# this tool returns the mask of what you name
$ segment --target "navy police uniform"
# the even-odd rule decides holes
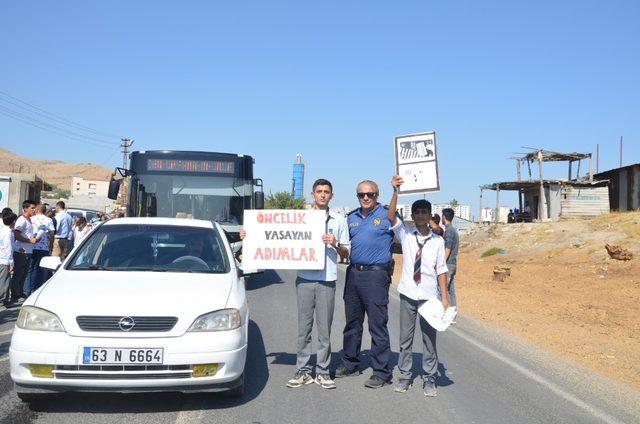
[[[387,217],[387,209],[379,204],[363,218],[360,207],[348,214],[347,219],[351,241],[350,265],[347,270],[344,295],[346,322],[343,334],[343,363],[349,372],[353,372],[359,367],[364,317],[366,312],[368,319],[368,326],[372,339],[371,358],[373,374],[386,381],[390,380],[392,376],[390,364],[390,345],[388,327],[388,310],[391,263],[391,247],[394,235]]]

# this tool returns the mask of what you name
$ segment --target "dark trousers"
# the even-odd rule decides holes
[[[16,300],[23,295],[23,287],[26,276],[28,271],[31,258],[31,254],[29,254],[18,252],[13,252],[14,264],[14,273],[12,277],[10,285],[11,295],[11,300]]]
[[[23,291],[25,298],[29,296],[31,293],[39,288],[45,280],[45,270],[40,268],[40,262],[42,258],[49,255],[49,252],[44,250],[38,250],[34,249],[32,255],[26,279],[24,284]]]
[[[343,363],[350,372],[356,371],[360,362],[359,356],[361,348],[365,312],[368,318],[368,326],[371,337],[371,363],[374,375],[385,380],[391,380],[392,372],[389,364],[391,354],[388,327],[388,311],[390,278],[387,272],[382,270],[359,271],[350,266],[347,270],[344,295],[346,322],[343,334]]]

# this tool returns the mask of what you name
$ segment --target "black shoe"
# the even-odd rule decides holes
[[[387,385],[391,384],[391,380],[385,380],[375,375],[372,375],[364,384],[365,387],[374,389],[381,388],[386,385]]]
[[[353,371],[349,371],[344,364],[340,364],[337,368],[335,372],[335,378],[339,378],[356,376],[360,374],[358,370],[357,369]]]

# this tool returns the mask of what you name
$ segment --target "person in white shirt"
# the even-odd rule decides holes
[[[394,191],[388,210],[388,218],[392,224],[392,229],[402,246],[403,258],[402,276],[398,288],[400,296],[400,349],[398,363],[400,376],[394,387],[394,392],[405,393],[412,385],[412,349],[417,316],[418,316],[423,343],[422,365],[423,391],[425,396],[436,396],[436,375],[438,367],[438,358],[436,348],[436,330],[422,317],[418,313],[418,309],[427,299],[440,296],[445,311],[449,306],[446,287],[447,279],[444,239],[432,230],[437,225],[432,221],[431,214],[432,210],[431,203],[425,200],[418,200],[412,204],[411,211],[415,227],[408,227],[396,217],[398,190],[403,181],[401,177],[395,175],[391,181]]]
[[[0,300],[4,300],[5,296],[8,291],[10,282],[14,267],[13,252],[14,237],[13,234],[13,228],[18,216],[9,210],[8,212],[3,211],[2,218],[2,224],[0,227]]]
[[[337,267],[338,257],[348,257],[350,245],[347,223],[345,218],[329,210],[329,203],[333,196],[332,186],[331,182],[325,179],[319,179],[314,182],[311,194],[314,200],[313,208],[326,211],[326,233],[322,236],[322,240],[325,244],[325,267],[321,270],[299,270],[296,281],[296,288],[298,311],[298,325],[296,371],[292,378],[287,381],[286,386],[290,388],[297,388],[315,383],[326,389],[335,389],[336,385],[330,376],[331,349],[330,336],[335,304],[336,281],[338,276]],[[313,364],[311,362],[312,344],[312,330],[314,322],[314,314],[318,340],[316,360],[316,379],[312,375]],[[246,233],[244,229],[239,231],[241,239],[245,239]]]
[[[38,289],[46,280],[48,272],[40,267],[40,262],[42,258],[49,255],[51,249],[51,245],[55,231],[55,228],[52,219],[46,216],[46,205],[41,204],[36,207],[36,213],[31,219],[34,235],[37,241],[33,246],[33,250],[28,272],[23,289],[24,295],[26,298],[34,291]]]
[[[10,282],[11,296],[8,300],[11,303],[18,302],[23,293],[23,287],[31,259],[33,247],[37,240],[34,236],[34,231],[31,219],[35,214],[36,208],[36,203],[31,200],[25,200],[22,205],[23,213],[16,221],[13,232],[15,240],[13,256],[14,260],[14,273]]]
[[[77,220],[73,228],[73,234],[74,246],[78,246],[82,240],[90,231],[91,227],[87,223],[87,219],[81,216]]]

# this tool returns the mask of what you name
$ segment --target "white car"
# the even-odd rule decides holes
[[[25,401],[37,400],[42,394],[75,391],[133,392],[138,391],[228,391],[239,396],[244,391],[244,370],[247,351],[249,314],[246,298],[243,274],[234,259],[233,253],[220,226],[209,221],[165,218],[123,218],[104,222],[92,231],[61,265],[58,257],[44,257],[41,265],[57,272],[26,300],[18,316],[10,347],[11,374],[18,396]]]

